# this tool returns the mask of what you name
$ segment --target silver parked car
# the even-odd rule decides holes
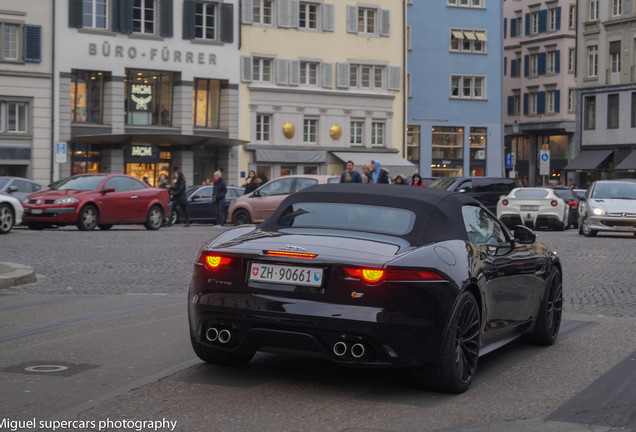
[[[41,184],[25,178],[8,176],[0,176],[0,194],[13,197],[17,199],[21,202],[24,201],[29,194],[42,190],[47,188]]]
[[[589,237],[595,236],[600,231],[633,233],[636,237],[636,182],[613,180],[601,180],[593,183],[587,191],[584,198],[579,202],[579,234]]]

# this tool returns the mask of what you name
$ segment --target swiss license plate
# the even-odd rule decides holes
[[[41,209],[32,209],[31,212],[33,214],[42,214],[43,212],[43,210]]]
[[[539,206],[531,205],[522,205],[521,207],[521,211],[537,211],[539,210]]]
[[[267,264],[260,263],[252,263],[250,269],[249,280],[254,281],[269,282],[318,287],[322,286],[323,276],[323,269],[311,267],[307,267]]]

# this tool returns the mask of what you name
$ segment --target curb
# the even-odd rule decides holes
[[[31,267],[24,265],[2,262],[4,263],[0,263],[0,289],[8,288],[19,285],[36,282],[36,278],[35,273]]]

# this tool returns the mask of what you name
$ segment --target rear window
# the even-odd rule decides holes
[[[278,226],[283,227],[306,228],[318,228],[370,232],[382,234],[401,236],[410,232],[414,226],[415,215],[412,211],[404,209],[366,205],[342,203],[330,203],[308,202],[306,203],[295,203],[286,208],[277,221]]]
[[[524,188],[525,189],[520,189],[515,192],[515,198],[545,198],[549,196],[549,191],[544,189],[540,189]]]
[[[569,189],[554,189],[554,192],[561,198],[567,201],[568,200],[572,201],[573,200],[572,193]]]
[[[85,191],[96,190],[97,188],[104,178],[103,176],[83,176],[81,177],[71,177],[67,179],[62,181],[55,186],[54,189],[59,190],[78,190]]]

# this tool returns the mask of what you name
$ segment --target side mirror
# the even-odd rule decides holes
[[[260,197],[261,195],[259,190],[255,190],[252,195],[252,197]]]
[[[103,194],[111,193],[116,191],[117,190],[113,187],[107,187],[109,188],[104,188],[102,191]]]
[[[513,236],[514,234],[514,241],[523,244],[533,244],[536,240],[536,235],[533,230],[523,225],[517,225],[514,229]]]
[[[463,188],[461,189],[459,189],[458,192],[461,193],[466,193],[467,190]]]
[[[18,187],[13,185],[9,187],[8,190],[9,193],[13,193],[18,191]]]

